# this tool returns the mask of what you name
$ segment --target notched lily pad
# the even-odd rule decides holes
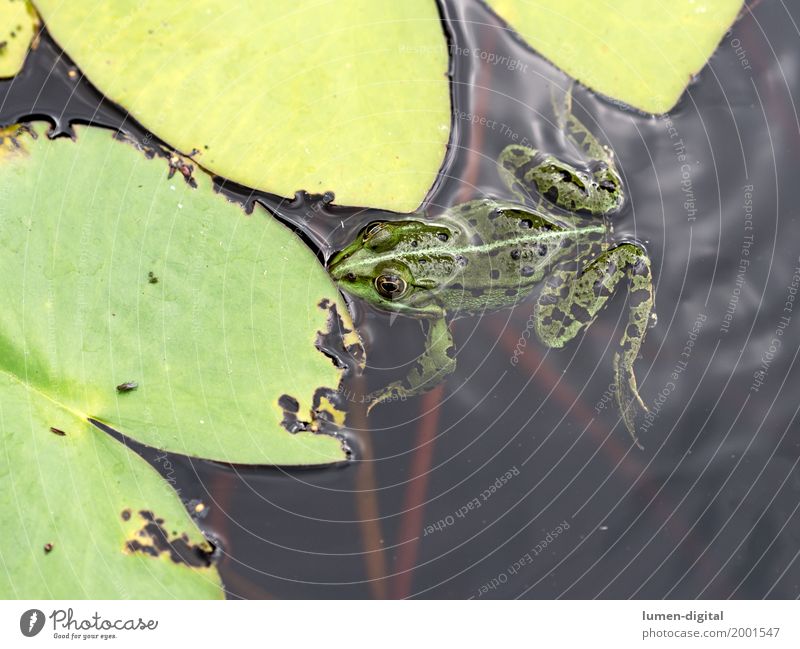
[[[344,370],[331,359],[337,333],[342,357],[359,346],[349,316],[324,268],[300,239],[259,207],[250,215],[215,192],[207,175],[183,168],[186,160],[166,157],[158,149],[139,149],[103,130],[77,126],[74,140],[45,138],[46,124],[3,129],[0,145],[0,192],[5,216],[0,234],[0,293],[4,306],[0,313],[0,490],[6,497],[0,512],[0,596],[32,598],[222,597],[211,546],[196,527],[170,486],[142,459],[90,422],[102,422],[151,447],[229,462],[258,464],[317,465],[345,460],[348,453],[335,425],[343,422],[337,391]],[[285,429],[280,398],[291,393],[298,413],[307,413],[308,424],[294,435]]]
[[[205,539],[199,543],[192,542],[186,532],[170,534],[164,526],[165,522],[163,518],[158,518],[152,511],[142,510],[138,512],[142,525],[125,543],[125,551],[129,553],[141,553],[148,556],[157,557],[165,556],[174,563],[194,567],[211,567],[215,549],[213,545]],[[128,517],[123,516],[123,520],[130,520],[130,510],[126,510]]]
[[[197,149],[196,161],[215,174],[244,185],[289,197],[299,188],[314,192],[334,191],[340,203],[406,211],[415,209],[429,190],[444,159],[450,131],[450,102],[446,40],[434,0],[408,0],[388,3],[371,0],[349,0],[347,4],[309,0],[279,0],[232,3],[228,0],[198,0],[182,8],[163,1],[93,0],[35,0],[50,34],[102,93],[128,110],[138,121],[176,149],[186,153]]]
[[[584,0],[485,0],[488,4],[536,50],[574,78],[596,91],[647,113],[660,114],[669,111],[678,101],[692,77],[703,68],[743,6],[743,0],[671,0],[667,1],[617,0],[613,2],[588,2]]]
[[[22,132],[29,155],[9,158],[0,167],[0,184],[10,207],[2,238],[6,276],[19,279],[6,284],[8,309],[0,324],[10,348],[29,348],[43,391],[143,443],[162,449],[229,462],[288,465],[333,463],[347,458],[340,438],[312,424],[292,436],[280,425],[284,415],[277,402],[281,394],[293,394],[303,413],[317,413],[320,391],[336,392],[343,372],[313,344],[338,321],[353,341],[354,329],[335,286],[312,252],[294,234],[259,207],[250,215],[214,191],[210,179],[155,151],[146,156],[102,130],[76,127],[77,142],[30,137],[45,130],[41,124]],[[24,273],[19,273],[19,253],[28,255]],[[121,391],[118,386],[134,382],[137,389]]]
[[[177,549],[182,547],[204,549],[209,546],[173,491],[149,464],[108,435],[87,422],[85,417],[9,373],[8,364],[0,372],[0,408],[3,414],[0,432],[0,491],[5,495],[0,510],[0,598],[39,599],[222,598],[223,592],[217,568],[210,562],[175,562],[166,555],[131,554],[125,547],[142,523],[119,516],[122,510],[144,511],[155,507],[165,529],[182,530],[179,540],[169,537]]]
[[[38,18],[35,11],[26,0],[0,0],[0,78],[13,77],[18,73],[24,62],[29,48],[38,28]]]
[[[345,439],[339,435],[339,430],[344,426],[347,412],[347,405],[340,390],[322,386],[314,391],[311,408],[305,412],[301,410],[300,402],[291,394],[282,394],[276,402],[283,413],[281,424],[288,432],[295,434],[302,431],[332,435],[340,438],[343,452],[349,457],[350,450]],[[325,331],[318,331],[316,335],[315,347],[330,360],[334,367],[351,373],[363,370],[365,363],[364,347],[358,334],[351,322],[348,313],[344,319],[339,313],[337,304],[325,298],[317,306],[327,314],[327,325]]]

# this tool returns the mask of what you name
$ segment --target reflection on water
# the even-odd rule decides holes
[[[658,323],[649,333],[637,368],[642,394],[652,410],[638,431],[645,450],[635,449],[613,406],[610,359],[624,323],[624,290],[586,333],[561,350],[549,350],[523,335],[532,306],[455,321],[453,330],[458,348],[458,369],[445,386],[424,397],[377,407],[368,419],[357,405],[350,421],[356,459],[347,466],[311,471],[228,467],[171,455],[170,477],[184,499],[202,498],[210,512],[201,524],[222,540],[221,572],[231,595],[245,597],[685,597],[797,597],[800,580],[800,429],[797,423],[800,257],[798,229],[800,126],[794,101],[800,79],[796,31],[785,12],[800,13],[794,6],[766,2],[743,16],[670,117],[649,118],[626,111],[577,87],[574,102],[580,117],[614,149],[630,200],[615,220],[616,234],[644,241],[653,260]],[[550,107],[550,85],[565,89],[570,80],[522,45],[479,3],[450,0],[443,7],[451,31],[454,81],[454,138],[446,167],[424,207],[429,211],[486,194],[512,198],[497,176],[495,160],[506,144],[525,140],[554,153],[567,154]],[[17,85],[0,84],[0,116],[4,122],[31,114],[48,115],[64,130],[72,119],[122,127],[138,137],[147,136],[88,88],[49,68],[56,50],[46,39]],[[357,319],[369,349],[369,370],[346,387],[345,394],[360,395],[403,375],[424,344],[418,322],[357,307]],[[259,199],[302,230],[325,258],[375,215],[366,210],[332,206],[321,196],[285,201],[227,186],[239,199]]]

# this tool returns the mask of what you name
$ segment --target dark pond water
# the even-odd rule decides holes
[[[531,306],[456,321],[452,327],[458,347],[458,370],[443,387],[423,397],[376,408],[368,419],[356,403],[350,421],[354,461],[336,468],[304,470],[232,467],[139,449],[188,501],[199,498],[209,506],[200,524],[221,541],[220,569],[230,597],[637,598],[792,598],[800,596],[800,365],[800,307],[791,302],[800,270],[800,123],[795,102],[800,86],[800,6],[766,0],[745,12],[668,120],[634,114],[576,87],[575,110],[615,151],[630,200],[615,220],[618,234],[644,241],[654,262],[658,324],[649,333],[637,368],[642,393],[656,416],[638,431],[645,450],[636,449],[607,400],[613,348],[624,326],[624,290],[584,335],[559,351],[526,340],[518,365],[509,362],[526,328]],[[550,87],[566,88],[570,80],[523,45],[480,3],[449,0],[442,5],[453,60],[454,132],[447,164],[426,203],[431,210],[483,195],[511,197],[496,175],[495,157],[509,143],[524,138],[551,152],[565,154],[550,108]],[[84,82],[68,75],[69,65],[46,37],[18,80],[0,85],[0,123],[44,115],[63,133],[76,121],[119,128],[139,138],[146,133]],[[369,366],[364,378],[350,378],[345,393],[358,394],[399,378],[423,347],[419,323],[356,306],[357,321],[368,346]],[[224,189],[243,201],[260,200],[287,222],[301,227],[322,258],[375,216],[363,210],[332,207],[319,200],[282,201],[221,182]]]

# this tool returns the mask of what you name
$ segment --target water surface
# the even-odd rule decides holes
[[[199,498],[209,506],[200,524],[221,542],[220,570],[230,597],[662,598],[793,597],[800,595],[800,429],[797,424],[800,371],[797,366],[800,314],[791,300],[800,268],[798,226],[800,127],[795,103],[800,79],[798,7],[766,1],[745,12],[668,119],[641,116],[576,87],[575,110],[614,150],[629,194],[624,210],[614,219],[617,234],[644,242],[653,260],[658,325],[649,332],[637,369],[642,393],[655,415],[639,431],[644,450],[636,449],[608,399],[612,354],[625,322],[623,290],[585,334],[561,350],[550,350],[524,337],[532,305],[455,321],[453,330],[458,348],[458,370],[442,388],[427,396],[376,408],[367,420],[356,404],[350,421],[354,461],[339,467],[308,470],[234,467],[142,450],[186,501]],[[566,89],[571,81],[524,45],[487,8],[475,2],[447,0],[441,5],[452,53],[454,131],[447,163],[423,208],[431,212],[482,195],[511,198],[497,176],[495,160],[506,144],[524,139],[554,153],[570,155],[554,124],[550,88]],[[75,121],[117,128],[143,140],[149,135],[70,70],[58,49],[46,36],[18,79],[0,83],[0,123],[45,116],[64,134]],[[363,379],[350,378],[343,393],[356,396],[400,377],[423,347],[420,323],[358,306],[355,315],[368,346],[369,366]],[[323,259],[375,215],[358,207],[336,207],[317,199],[289,201],[220,182],[222,188],[243,201],[259,200],[302,231]],[[521,339],[526,341],[517,366],[509,361]]]

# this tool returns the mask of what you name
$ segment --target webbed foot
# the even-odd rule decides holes
[[[639,393],[635,376],[631,367],[627,367],[622,354],[616,352],[613,359],[616,397],[623,422],[637,447],[641,450],[644,448],[637,438],[636,431],[637,420],[650,412]]]

